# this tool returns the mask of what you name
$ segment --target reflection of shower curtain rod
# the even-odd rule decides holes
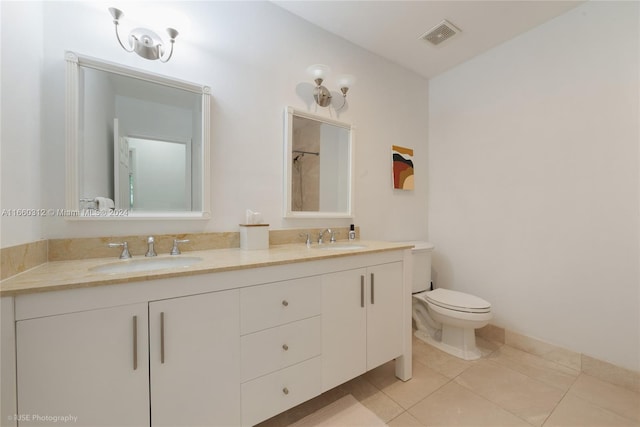
[[[318,155],[321,153],[317,152],[313,152],[297,150],[292,150],[292,153],[307,154],[320,156]]]

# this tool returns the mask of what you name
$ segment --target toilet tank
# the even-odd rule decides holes
[[[407,243],[415,245],[412,250],[413,262],[413,276],[412,293],[422,292],[430,289],[431,279],[431,257],[434,246],[430,243],[422,241],[412,241]]]

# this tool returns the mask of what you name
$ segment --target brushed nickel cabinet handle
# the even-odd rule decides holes
[[[283,390],[282,390],[285,395],[288,395],[289,393],[289,391],[287,387],[284,387]]]
[[[371,281],[371,304],[373,304],[375,303],[374,294],[374,273],[371,273],[370,278],[371,278],[370,283]]]
[[[283,306],[286,307],[289,305],[289,304],[287,300],[283,300],[282,303]]]
[[[289,347],[287,344],[283,344],[282,347],[284,351],[288,351]]]
[[[133,316],[133,370],[137,370],[138,364],[138,349],[137,345],[138,341],[138,333],[137,320],[137,316]]]
[[[165,364],[165,317],[164,312],[160,312],[160,331],[161,335],[160,339],[161,355],[161,364]]]
[[[361,289],[361,297],[360,299],[361,307],[364,308],[364,284],[365,276],[363,275],[361,275],[361,281],[360,285]]]

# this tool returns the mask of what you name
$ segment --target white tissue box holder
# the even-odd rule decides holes
[[[250,250],[269,249],[269,232],[268,228],[269,224],[240,224],[240,248],[244,250]]]

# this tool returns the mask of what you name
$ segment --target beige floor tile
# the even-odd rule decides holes
[[[569,394],[577,396],[593,404],[616,413],[622,416],[636,421],[640,424],[640,394],[619,386],[614,385],[587,375],[581,374],[569,391]]]
[[[521,373],[544,383],[558,388],[566,392],[575,381],[579,374],[578,370],[546,360],[541,357],[508,346],[503,346],[487,357],[488,359],[515,370]]]
[[[294,407],[259,424],[255,427],[285,427],[329,405],[347,395],[348,391],[338,388],[334,388],[301,404]]]
[[[508,330],[505,330],[505,344],[542,357],[553,362],[564,365],[577,370],[581,370],[581,357],[580,353],[574,352],[546,342]]]
[[[352,395],[363,405],[375,414],[386,423],[390,420],[401,414],[404,410],[401,406],[361,376],[354,379],[338,387],[338,389]]]
[[[389,422],[388,425],[390,427],[425,427],[417,419],[407,412],[404,412]]]
[[[364,374],[364,378],[380,390],[397,382],[403,382],[396,377],[395,376],[395,361],[390,361]],[[412,365],[415,370],[416,362],[414,359]]]
[[[392,363],[388,363],[366,374],[365,378],[405,409],[409,408],[445,384],[450,381],[450,379],[418,362],[413,362],[413,375],[411,380],[404,382],[395,377],[395,365]]]
[[[582,353],[581,358],[581,371],[586,374],[623,387],[640,394],[640,372],[627,369],[589,356]]]
[[[554,387],[544,384],[516,371],[487,360],[482,360],[464,372],[454,380],[459,384],[464,386],[532,424],[540,427],[563,396],[564,392]]]
[[[453,426],[457,427],[468,426],[490,426],[494,427],[503,426],[513,427],[520,426],[531,426],[523,420],[501,408],[497,405],[481,397],[469,390],[454,382],[450,382],[417,404],[408,411],[412,416],[425,426]]]
[[[486,339],[485,338],[476,336],[476,345],[478,349],[479,349],[481,353],[483,358],[488,356],[494,352],[500,349],[504,344]]]
[[[545,423],[544,427],[574,426],[585,427],[590,427],[639,426],[639,423],[621,416],[592,404],[574,395],[567,394],[562,400]]]
[[[423,342],[414,337],[413,346],[413,360],[418,362],[436,371],[449,378],[454,378],[468,368],[473,365],[473,362],[466,361],[451,355]]]

